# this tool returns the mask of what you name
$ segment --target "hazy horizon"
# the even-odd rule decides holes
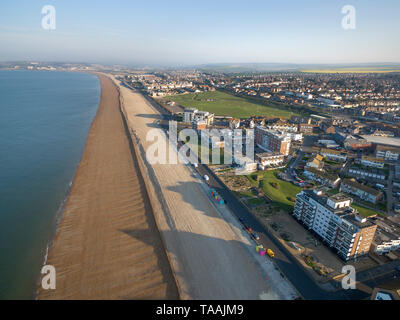
[[[289,64],[313,64],[400,63],[400,44],[398,40],[400,3],[396,1],[354,0],[350,3],[337,0],[322,3],[314,0],[300,2],[291,0],[275,3],[252,1],[245,4],[235,1],[204,2],[197,4],[182,1],[164,2],[156,0],[151,3],[132,2],[120,0],[112,2],[103,1],[81,3],[75,0],[66,2],[58,1],[34,1],[22,0],[17,2],[6,0],[0,4],[0,61],[53,61],[77,63],[98,63],[105,64],[183,66],[210,64],[278,63]],[[42,26],[42,7],[51,4],[56,10],[56,29],[46,31]],[[342,7],[351,4],[355,9],[355,29],[345,30],[342,25]]]

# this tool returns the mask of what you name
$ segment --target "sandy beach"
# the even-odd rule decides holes
[[[146,138],[149,129],[161,131],[158,124],[162,117],[141,94],[124,87],[114,78],[115,83],[119,85],[122,99],[122,109],[126,117],[128,125],[138,146],[138,156],[149,193],[158,227],[164,240],[168,256],[179,288],[180,299],[292,299],[297,295],[292,288],[275,269],[272,263],[256,255],[255,246],[228,208],[217,206],[209,195],[209,190],[203,179],[194,173],[190,165],[179,164],[149,164],[146,157],[146,151],[153,142]]]
[[[86,144],[59,226],[48,255],[47,264],[56,267],[56,290],[39,290],[38,299],[179,299],[177,288],[160,235],[155,222],[153,212],[131,141],[128,136],[123,118],[120,112],[118,90],[112,81],[104,75],[99,75],[102,91],[98,111],[90,129]]]

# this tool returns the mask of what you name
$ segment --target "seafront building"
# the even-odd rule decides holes
[[[278,152],[286,156],[289,154],[291,141],[290,134],[277,131],[273,131],[261,126],[255,126],[255,142],[257,146],[266,151],[271,152]]]
[[[259,165],[262,170],[263,170],[268,167],[275,166],[279,166],[283,164],[284,162],[284,155],[278,152],[265,152],[261,153],[256,153],[255,155],[255,159]]]
[[[194,108],[185,108],[183,112],[183,122],[188,123],[200,122],[201,123],[205,122],[206,125],[210,125],[213,123],[214,119],[214,114],[206,111],[199,111],[198,109]]]
[[[183,122],[188,123],[192,123],[192,122],[194,119],[195,115],[198,111],[197,109],[193,108],[185,108],[183,114]]]
[[[356,210],[351,207],[352,202],[352,198],[340,193],[332,196],[325,195],[319,190],[303,190],[297,196],[293,214],[295,218],[303,223],[308,229],[312,230],[329,246],[335,249],[338,255],[346,261],[366,254],[369,252],[375,233],[377,226],[367,219],[359,216]]]

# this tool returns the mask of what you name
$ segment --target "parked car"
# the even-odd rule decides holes
[[[259,240],[260,238],[256,233],[252,233],[250,234],[253,239],[255,240]]]
[[[244,227],[247,231],[251,232],[252,230],[252,228],[246,225]]]

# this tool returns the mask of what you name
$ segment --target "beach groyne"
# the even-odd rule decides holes
[[[54,239],[47,258],[47,265],[53,265],[56,270],[56,290],[39,289],[38,299],[176,299],[180,297],[154,217],[152,208],[136,155],[120,108],[119,94],[117,88],[110,78],[98,73],[102,90],[98,111],[91,126],[83,154]]]

